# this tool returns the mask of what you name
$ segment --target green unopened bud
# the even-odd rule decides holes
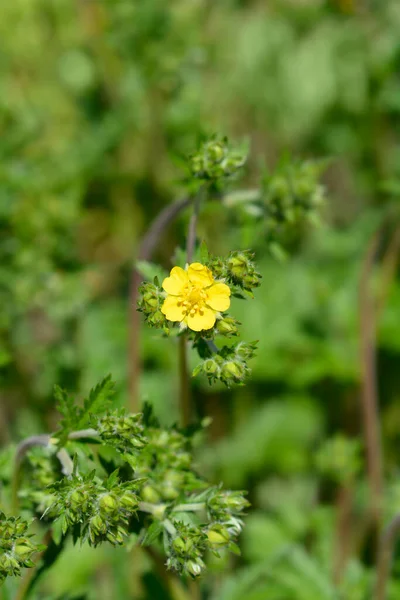
[[[136,508],[138,504],[138,500],[136,496],[131,492],[126,492],[121,496],[119,500],[121,505],[122,506],[127,509],[134,509]]]
[[[235,353],[238,358],[245,360],[252,358],[254,355],[255,351],[257,347],[257,342],[249,342],[251,343],[244,342],[240,342],[235,348]]]
[[[29,540],[27,539],[19,538],[18,543],[14,545],[13,550],[14,554],[16,555],[23,560],[26,557],[31,554],[35,551],[35,548]]]
[[[219,162],[223,159],[225,152],[223,147],[221,143],[215,142],[214,143],[210,143],[210,144],[207,149],[208,151],[208,155],[211,161],[218,163]]]
[[[141,493],[141,497],[143,501],[148,502],[153,504],[157,504],[160,500],[160,496],[156,489],[149,485],[147,485],[142,488]]]
[[[177,537],[173,540],[172,545],[174,550],[179,554],[183,554],[186,550],[186,545],[184,541],[181,537]]]
[[[106,523],[100,515],[95,515],[90,521],[90,528],[98,535],[103,534],[103,535],[107,532],[107,527]]]
[[[185,563],[185,567],[188,572],[189,573],[193,576],[196,577],[200,575],[204,567],[204,562],[200,559],[195,560],[197,561],[191,560],[190,560]]]
[[[108,513],[113,513],[117,511],[119,507],[119,504],[117,498],[112,494],[106,494],[102,496],[101,496],[99,500],[99,507],[101,512]]]
[[[5,553],[1,559],[1,567],[6,571],[10,573],[17,572],[19,572],[20,568],[20,565],[17,559],[7,553]]]
[[[208,375],[212,375],[216,374],[219,370],[219,367],[217,363],[214,359],[210,358],[210,359],[205,360],[203,364],[203,369],[204,373]]]
[[[236,335],[238,331],[236,324],[236,320],[230,317],[225,317],[221,319],[218,319],[216,323],[216,327],[217,331],[223,335]]]
[[[167,507],[167,505],[165,504],[159,504],[153,508],[153,515],[155,519],[161,520],[164,518]]]
[[[70,508],[75,511],[76,510],[80,510],[86,498],[86,497],[83,491],[79,490],[75,490],[70,494],[69,498]]]
[[[207,535],[209,541],[211,545],[220,546],[226,545],[230,541],[230,537],[229,533],[225,527],[217,525],[208,530]]]
[[[245,374],[245,368],[242,362],[232,360],[225,362],[222,368],[222,374],[224,378],[228,380],[230,379],[239,380],[243,378]]]

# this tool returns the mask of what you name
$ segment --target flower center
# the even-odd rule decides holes
[[[194,285],[186,285],[182,293],[181,298],[178,302],[178,306],[182,306],[186,316],[194,317],[197,313],[202,317],[204,313],[204,307],[206,302],[207,296],[206,292],[202,289]]]

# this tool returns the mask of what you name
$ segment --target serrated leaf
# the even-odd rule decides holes
[[[105,482],[105,488],[109,490],[113,488],[119,481],[119,468],[117,468],[111,473]]]
[[[77,429],[81,429],[88,425],[91,417],[97,414],[101,414],[107,407],[111,400],[112,396],[114,393],[114,383],[111,378],[111,375],[107,375],[94,389],[92,389],[87,399],[84,400],[83,407],[80,412],[77,425]]]
[[[138,260],[136,263],[136,268],[144,278],[149,281],[152,281],[157,278],[159,281],[163,281],[164,278],[168,276],[167,271],[163,269],[160,265],[155,264],[148,261]]]
[[[143,539],[141,543],[144,546],[148,546],[155,542],[159,536],[160,536],[164,529],[163,524],[159,521],[154,521],[148,528]]]
[[[70,432],[82,429],[88,426],[93,415],[100,414],[104,412],[111,400],[114,390],[114,384],[109,374],[94,388],[90,391],[89,395],[84,401],[82,407],[77,406],[73,398],[68,395],[66,391],[55,385],[55,397],[58,401],[58,410],[63,416],[61,423],[61,429],[55,434],[59,441],[59,446],[64,445]]]

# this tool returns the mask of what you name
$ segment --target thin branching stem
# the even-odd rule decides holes
[[[393,552],[396,539],[400,532],[400,514],[397,514],[386,528],[383,533],[380,540],[377,570],[377,576],[375,592],[375,600],[385,600],[386,598],[387,585],[390,575]]]
[[[182,427],[186,427],[190,423],[192,408],[191,394],[188,361],[188,350],[187,335],[184,331],[179,338],[179,383],[180,387],[179,398],[179,406],[180,420]],[[200,188],[194,201],[193,212],[189,224],[186,248],[186,261],[189,265],[192,262],[195,248],[197,231],[197,225],[201,202],[205,192],[205,188]]]
[[[129,382],[129,402],[130,410],[135,413],[140,411],[139,394],[140,356],[140,316],[137,310],[137,304],[139,289],[143,277],[135,266],[132,272],[130,290],[130,298],[129,317],[130,321],[129,330],[128,376]],[[153,221],[148,230],[142,239],[138,253],[138,259],[144,261],[150,261],[163,233],[170,223],[177,218],[178,215],[194,201],[194,198],[190,196],[181,199],[172,204],[166,206]]]
[[[20,480],[20,467],[27,453],[31,448],[40,446],[45,447],[53,446],[55,439],[54,434],[40,434],[32,436],[20,442],[16,449],[11,487],[12,509],[13,513],[16,514],[19,506],[18,499],[18,491]],[[66,476],[71,476],[73,468],[73,463],[67,451],[63,447],[57,451],[56,455],[61,465],[62,473]],[[95,430],[90,428],[69,433],[68,439],[73,440],[87,438],[96,438],[100,434]]]
[[[379,527],[383,484],[382,459],[377,386],[376,349],[376,303],[371,288],[372,273],[381,237],[382,227],[378,228],[370,242],[364,260],[359,286],[360,337],[361,381],[361,402],[367,458],[367,464],[368,476],[371,494],[371,513],[376,529]]]

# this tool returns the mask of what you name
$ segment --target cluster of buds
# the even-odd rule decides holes
[[[227,315],[221,315],[221,317],[217,319],[214,328],[217,333],[221,335],[226,337],[237,336],[238,334],[238,326],[241,323],[234,318]]]
[[[218,258],[210,261],[209,267],[215,275],[223,279],[229,284],[236,286],[249,292],[260,285],[261,281],[261,275],[257,271],[253,260],[254,254],[248,250],[242,251],[231,251],[227,259],[223,260]]]
[[[42,515],[52,502],[52,494],[46,489],[60,477],[60,464],[55,455],[54,447],[35,447],[29,450],[24,461],[23,472],[22,476],[24,481],[23,489],[19,493],[19,497],[22,502],[24,507],[38,514]]]
[[[161,312],[161,308],[165,299],[165,296],[157,281],[153,282],[143,282],[139,288],[139,299],[137,305],[138,311],[142,312],[146,321],[150,326],[164,329],[167,334],[169,331],[165,315]]]
[[[99,418],[93,419],[93,425],[99,434],[102,441],[106,444],[112,446],[122,453],[129,453],[133,451],[141,450],[146,444],[146,440],[144,436],[144,430],[141,414],[127,414],[122,410],[116,410]]]
[[[206,375],[210,383],[219,380],[229,387],[234,384],[242,384],[250,372],[247,362],[253,356],[258,342],[241,342],[232,347],[224,346],[221,350],[202,361],[193,371],[193,377],[202,374]]]
[[[288,233],[293,231],[294,227],[299,228],[307,222],[317,224],[319,220],[319,212],[325,201],[325,191],[323,186],[319,183],[319,179],[325,167],[325,163],[314,161],[284,164],[275,173],[265,176],[263,182],[263,201],[266,213],[267,229],[270,243],[275,243],[286,237]]]
[[[249,503],[244,496],[244,492],[240,491],[230,491],[222,490],[220,487],[212,489],[208,495],[206,504],[207,512],[210,519],[219,520],[228,520],[233,517],[236,517],[241,514],[249,505]]]
[[[28,527],[28,523],[19,517],[6,517],[5,513],[0,512],[0,584],[6,577],[20,575],[22,568],[34,566],[32,559],[33,555],[45,548],[41,545],[36,544],[31,540],[31,536],[27,534]]]
[[[245,163],[247,156],[244,152],[230,148],[226,137],[220,138],[214,136],[209,140],[202,144],[198,151],[190,157],[190,168],[194,177],[206,181],[216,181],[231,176],[241,169]]]
[[[173,501],[179,497],[184,489],[201,488],[204,484],[191,469],[192,457],[187,437],[173,429],[169,430],[156,428],[149,428],[146,432],[148,444],[138,456],[135,465],[135,473],[140,477],[145,478],[145,482],[140,491],[140,496],[143,501],[155,504]]]
[[[205,564],[202,559],[204,553],[207,545],[207,535],[199,528],[176,521],[173,523],[174,529],[174,536],[170,545],[170,553],[167,562],[167,567],[182,573],[186,573],[193,577],[199,576],[205,568]]]
[[[321,473],[337,483],[344,483],[350,481],[359,474],[362,467],[361,448],[360,440],[350,439],[339,433],[325,442],[318,452],[315,459],[317,467]]]
[[[61,518],[62,529],[64,533],[72,526],[79,526],[82,540],[87,540],[91,545],[96,546],[102,542],[107,541],[114,545],[122,544],[129,533],[129,520],[136,513],[139,501],[135,491],[142,482],[137,480],[119,484],[116,474],[113,474],[103,483],[95,478],[95,471],[86,476],[74,474],[69,478],[65,478],[51,487],[56,499],[50,509],[55,518]]]

